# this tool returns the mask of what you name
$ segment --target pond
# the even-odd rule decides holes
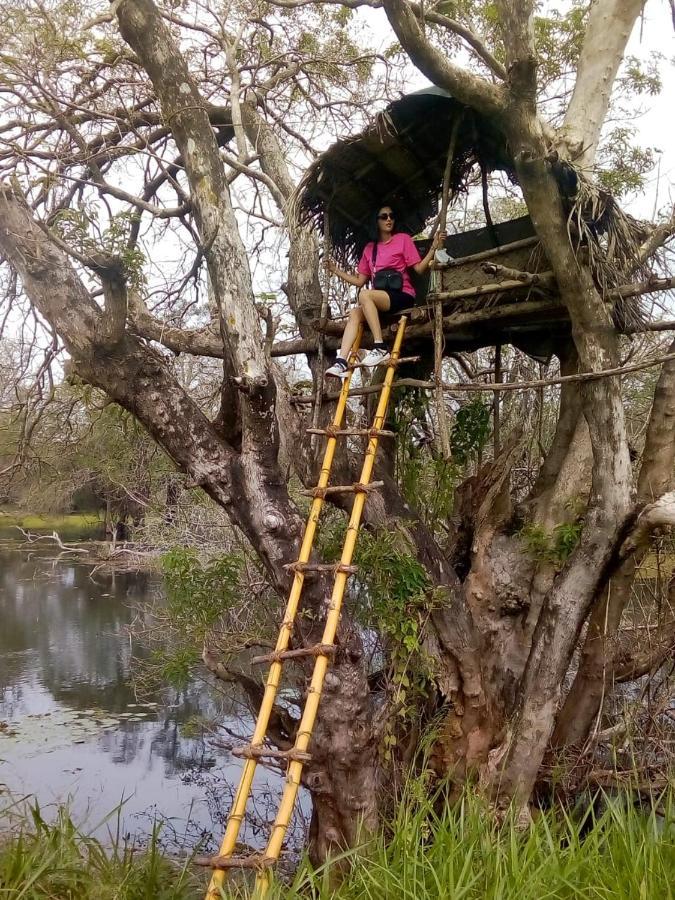
[[[0,811],[24,796],[37,800],[47,816],[60,803],[68,803],[76,822],[101,838],[113,834],[139,839],[148,834],[156,820],[162,821],[162,840],[167,847],[211,849],[218,840],[241,765],[219,742],[233,741],[230,732],[249,735],[252,724],[236,693],[222,694],[197,679],[182,691],[162,689],[136,696],[133,673],[146,652],[128,628],[138,611],[161,599],[161,579],[147,574],[96,570],[75,558],[4,543],[0,545]],[[254,845],[260,844],[261,825],[267,821],[269,801],[279,790],[280,777],[259,768],[254,802],[241,838]],[[218,735],[203,726],[204,722],[219,723]]]

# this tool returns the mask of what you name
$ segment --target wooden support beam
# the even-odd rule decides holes
[[[578,382],[591,381],[607,377],[620,376],[660,365],[675,358],[675,353],[658,357],[639,363],[593,372],[588,372],[548,379],[543,379],[527,382],[519,382],[511,381],[497,384],[461,383],[449,383],[443,382],[443,390],[453,393],[511,392],[535,389],[562,384],[568,382]],[[430,390],[435,388],[435,382],[411,378],[398,380],[393,387],[414,387]],[[349,396],[362,396],[377,392],[379,386],[369,386],[350,390]],[[295,398],[294,403],[304,404],[313,402],[311,397]]]
[[[283,568],[294,573],[300,572],[305,573],[309,572],[322,573],[328,572],[333,574],[342,573],[350,575],[356,574],[358,570],[357,566],[353,565],[346,566],[340,563],[321,563],[296,561],[285,565]]]
[[[444,460],[449,460],[451,456],[450,440],[442,381],[443,335],[443,324],[442,305],[439,301],[435,306],[434,333],[434,368],[435,394],[437,410],[438,427],[441,446],[441,452]]]
[[[621,298],[627,298],[671,289],[675,287],[675,277],[665,277],[661,278],[651,278],[645,281],[623,285],[609,292],[609,299],[613,300]]]
[[[452,291],[439,291],[433,294],[429,294],[427,298],[429,303],[440,301],[444,303],[487,295],[505,293],[517,290],[521,290],[526,286],[521,279],[504,279],[504,280]],[[556,284],[552,273],[546,273],[540,275],[539,287],[552,287]]]
[[[415,356],[403,357],[394,361],[393,359],[387,361],[384,365],[389,366],[397,367],[404,364],[420,361],[420,355]],[[371,366],[367,366],[361,363],[356,363],[348,368],[354,369],[361,369],[363,368],[368,369],[373,367]]]
[[[549,271],[534,273],[519,270],[493,263],[484,263],[481,267],[486,274],[499,277],[505,280],[514,280],[519,281],[524,284],[539,285],[546,287],[552,287],[554,284],[553,272]]]
[[[444,318],[444,334],[462,327],[480,326],[483,322],[512,317],[516,319],[539,315],[544,316],[549,313],[566,315],[565,307],[558,301],[554,299],[505,303],[485,309],[462,313],[453,313]],[[642,295],[675,288],[675,277],[666,277],[621,286],[608,293],[608,300]],[[272,347],[272,356],[278,357],[315,352],[319,342],[298,339],[280,342]],[[675,320],[667,320],[660,322],[650,322],[643,325],[626,329],[626,333],[640,333],[650,331],[666,331],[675,330]],[[517,278],[510,278],[489,286],[487,293],[508,292],[523,289],[524,283]],[[340,345],[336,338],[342,335],[343,323],[328,320],[326,346],[335,349]],[[407,334],[409,339],[433,336],[433,322],[408,325]],[[479,295],[474,288],[454,292],[447,292],[444,303]],[[412,320],[427,316],[429,310],[425,307],[418,307],[413,310]],[[397,328],[396,324],[383,331],[385,340],[391,338]],[[533,273],[546,284],[549,272]],[[364,335],[363,346],[368,348],[372,342],[368,335]],[[504,284],[512,285],[506,291]],[[430,302],[436,298],[429,295]],[[435,295],[439,300],[443,295]]]
[[[517,250],[533,246],[539,242],[538,236],[534,236],[526,238],[463,257],[459,257],[452,260],[446,264],[431,264],[438,269],[446,269],[455,268],[466,264],[479,262],[485,260]]]

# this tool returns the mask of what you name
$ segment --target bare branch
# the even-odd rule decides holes
[[[506,111],[505,97],[501,90],[486,80],[450,62],[442,52],[433,47],[422,31],[418,21],[407,0],[382,0],[382,4],[392,27],[402,45],[415,65],[434,83],[446,89],[461,102],[471,106],[484,114],[500,118]]]
[[[616,683],[622,683],[632,681],[657,670],[668,658],[675,655],[675,623],[671,623],[670,627],[661,631],[656,645],[645,650],[637,650],[633,644],[634,654],[620,654],[616,660],[610,674],[612,679]]]
[[[665,244],[675,235],[675,206],[673,208],[670,218],[655,227],[647,239],[642,245],[639,250],[638,259],[640,263],[645,263]]]
[[[507,72],[503,66],[487,47],[483,38],[458,21],[432,8],[427,8],[421,3],[411,1],[408,5],[413,13],[419,20],[440,26],[453,33],[462,39],[499,79],[503,80],[507,79]],[[366,7],[374,9],[381,9],[384,5],[382,0],[270,0],[272,5],[288,9],[294,9],[310,5],[340,5],[350,9],[356,9]]]

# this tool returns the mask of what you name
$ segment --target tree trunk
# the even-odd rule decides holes
[[[631,473],[619,379],[604,379],[582,384],[581,395],[593,451],[591,498],[580,542],[546,596],[532,637],[532,645],[520,688],[517,708],[502,748],[503,759],[494,779],[495,789],[503,803],[515,798],[522,803],[528,800],[555,723],[562,684],[580,632],[630,508]],[[589,272],[572,250],[557,183],[545,160],[547,151],[527,86],[533,81],[526,59],[513,64],[518,81],[509,128],[520,183],[537,233],[553,270],[572,322],[573,336],[582,370],[596,370],[617,365],[617,333]]]
[[[585,740],[601,712],[603,700],[611,686],[616,645],[616,637],[624,610],[630,598],[638,564],[649,548],[646,544],[624,562],[613,576],[592,612],[578,670],[558,721],[552,742],[556,746],[579,743]],[[653,500],[673,488],[673,468],[675,464],[675,361],[671,360],[664,364],[657,383],[645,441],[642,463],[638,479],[638,502],[645,503]],[[675,340],[669,348],[669,353],[675,352]]]

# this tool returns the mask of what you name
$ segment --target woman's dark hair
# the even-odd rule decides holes
[[[369,231],[368,242],[372,242],[376,245],[379,241],[379,233],[378,218],[379,210],[385,207],[389,207],[392,211],[394,222],[397,218],[396,209],[390,204],[386,202],[382,202],[373,213],[372,220]]]

